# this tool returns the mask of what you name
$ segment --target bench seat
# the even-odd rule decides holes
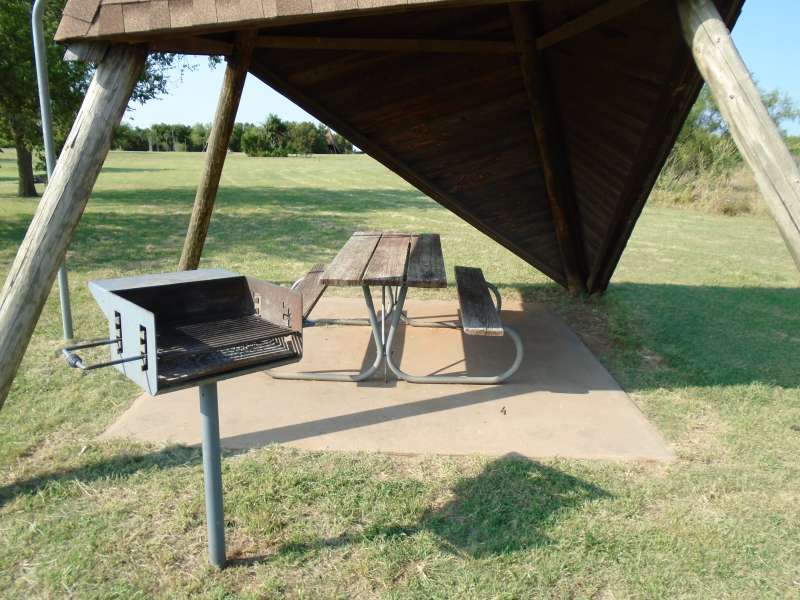
[[[490,336],[504,336],[504,330],[500,315],[490,296],[490,289],[481,269],[473,267],[456,266],[455,271],[458,295],[460,306],[462,330],[466,335]]]

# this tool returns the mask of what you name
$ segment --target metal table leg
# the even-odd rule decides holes
[[[407,292],[407,287],[403,286],[398,295],[396,306],[396,312],[393,314],[385,350],[386,360],[387,365],[399,379],[412,383],[473,384],[499,384],[511,377],[520,368],[524,354],[524,350],[521,338],[515,330],[507,326],[503,326],[504,331],[511,339],[514,344],[516,352],[512,365],[504,372],[495,376],[441,375],[416,376],[404,372],[392,361],[391,350],[395,335],[401,319],[403,307]]]
[[[378,324],[378,320],[369,286],[363,285],[362,289],[367,307],[369,322],[372,328],[373,338],[376,348],[376,355],[372,364],[366,369],[357,374],[325,373],[278,373],[267,370],[266,373],[275,379],[288,380],[325,381],[350,382],[358,382],[368,379],[376,372],[384,361],[385,353],[385,345],[381,328]]]
[[[199,388],[202,442],[202,454],[204,474],[205,501],[208,538],[209,562],[217,568],[223,568],[225,564],[225,542],[221,466],[221,455],[218,408],[217,383],[200,384]]]
[[[385,349],[386,343],[386,320],[387,316],[386,291],[386,287],[385,285],[381,287],[381,347]],[[383,365],[384,369],[384,383],[388,382],[388,370],[385,360]]]

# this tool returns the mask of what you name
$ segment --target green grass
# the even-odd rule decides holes
[[[0,419],[0,589],[4,597],[150,598],[155,597],[350,598],[798,598],[800,590],[800,280],[772,222],[760,216],[729,217],[662,207],[646,209],[608,292],[602,298],[571,298],[528,266],[364,156],[257,160],[233,155],[228,160],[203,262],[288,284],[312,263],[329,259],[354,229],[390,229],[441,232],[447,265],[477,264],[512,297],[548,302],[574,326],[673,445],[679,457],[672,465],[467,457],[401,457],[376,454],[312,453],[274,447],[226,456],[223,469],[231,567],[219,574],[206,565],[200,453],[195,449],[95,440],[96,436],[130,405],[138,390],[112,370],[83,376],[66,368],[58,355],[60,327],[56,293],[51,295]],[[103,335],[106,325],[85,287],[91,278],[175,269],[202,161],[198,154],[111,154],[68,256],[77,331],[82,338]],[[13,153],[0,154],[0,264],[7,270],[36,204],[16,198]]]

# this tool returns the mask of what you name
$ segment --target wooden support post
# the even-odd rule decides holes
[[[546,189],[568,289],[574,293],[586,292],[586,273],[585,256],[568,166],[563,151],[564,147],[551,95],[551,88],[536,42],[533,27],[533,15],[527,6],[510,3],[509,8],[515,39],[519,50],[523,78],[529,101],[529,109]]]
[[[698,68],[717,102],[733,138],[743,157],[754,173],[757,184],[795,262],[800,270],[800,172],[779,131],[763,104],[759,93],[730,36],[730,32],[718,12],[712,0],[678,0],[680,18],[685,38],[691,49]]]
[[[216,111],[209,139],[201,181],[197,190],[192,213],[180,260],[180,270],[192,270],[198,268],[209,227],[223,167],[225,161],[239,103],[250,64],[255,36],[255,30],[241,32],[238,36],[233,56],[228,60]]]
[[[57,271],[65,256],[67,248],[85,207],[94,184],[110,147],[114,127],[119,123],[143,68],[146,54],[141,47],[112,46],[99,64],[56,166],[8,275],[0,299],[0,407],[2,407],[52,285]]]

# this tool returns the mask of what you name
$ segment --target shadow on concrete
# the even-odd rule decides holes
[[[267,562],[285,554],[301,560],[318,552],[333,548],[377,541],[384,543],[429,532],[435,535],[442,550],[454,554],[482,558],[497,556],[546,545],[555,541],[548,532],[558,527],[560,520],[585,504],[612,498],[611,494],[598,486],[542,463],[511,454],[488,463],[481,473],[474,477],[464,477],[454,485],[452,500],[442,507],[425,511],[416,523],[400,523],[377,526],[368,526],[357,533],[346,533],[333,538],[325,538],[303,543],[287,543],[268,555],[235,558],[229,561],[230,566],[247,566]]]
[[[332,433],[356,429],[381,423],[403,419],[441,411],[446,411],[527,393],[529,390],[514,386],[502,386],[483,387],[468,391],[430,399],[383,407],[264,430],[222,438],[222,445],[226,448],[253,448],[275,443],[285,443]],[[348,384],[328,384],[332,385],[350,385]]]

